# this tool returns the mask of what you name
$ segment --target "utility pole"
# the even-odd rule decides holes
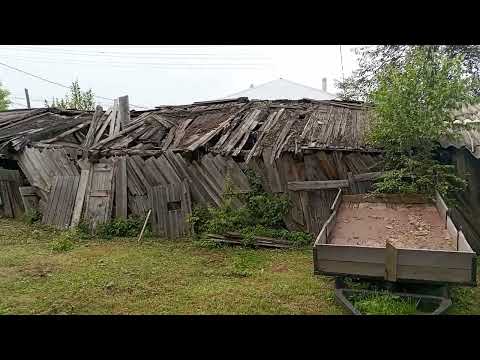
[[[29,96],[28,90],[29,89],[25,88],[25,93],[27,105],[28,109],[31,109],[30,101]]]
[[[342,46],[340,44],[340,53],[341,61],[342,77],[343,81],[345,81],[344,73],[343,62]]]

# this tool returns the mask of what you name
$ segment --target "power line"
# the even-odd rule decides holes
[[[25,108],[27,107],[25,104],[19,103],[12,101],[9,102],[12,104],[13,104],[21,106]]]
[[[139,52],[117,51],[82,50],[63,48],[54,48],[27,47],[23,46],[17,47],[5,47],[4,45],[3,49],[9,49],[17,51],[29,51],[54,54],[59,53],[79,55],[97,55],[102,56],[123,57],[127,56],[142,57],[179,57],[183,56],[194,57],[194,56],[205,57],[228,58],[237,59],[259,58],[259,55],[243,55],[239,54],[229,55],[222,55],[217,53],[181,52],[168,52],[164,53],[160,52]],[[264,57],[263,59],[269,59]]]
[[[70,87],[60,83],[52,81],[42,77],[25,71],[15,67],[9,65],[2,62],[0,62],[0,65],[4,66],[11,69],[28,75],[55,85],[65,88],[70,89]],[[114,101],[114,99],[104,97],[95,95],[93,96],[100,99]],[[147,107],[139,106],[140,105],[130,104],[133,106],[141,108],[148,109]]]
[[[25,97],[13,96],[8,96],[11,98],[21,100],[25,100]],[[46,99],[30,99],[31,101],[42,102]]]
[[[96,60],[90,61],[82,59],[67,59],[61,59],[60,63],[67,64],[92,65],[99,66],[97,65],[117,66],[124,67],[139,66],[153,68],[179,69],[183,68],[190,69],[198,68],[205,69],[238,69],[243,68],[247,69],[264,68],[272,65],[268,63],[219,63],[205,62],[201,63],[169,62],[121,62],[114,62],[107,60],[109,62],[103,63]],[[3,56],[13,57],[16,61],[32,61],[59,64],[59,59],[47,57],[27,55],[29,57],[23,57],[16,55],[10,55],[8,54]]]

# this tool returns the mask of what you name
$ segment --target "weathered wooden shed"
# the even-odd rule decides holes
[[[332,187],[344,187],[347,193],[363,192],[371,185],[371,178],[360,174],[375,172],[382,152],[367,146],[363,136],[368,123],[365,105],[353,102],[300,100],[250,101],[246,98],[197,103],[180,106],[162,106],[146,111],[128,111],[128,97],[121,97],[106,112],[99,106],[94,112],[51,109],[17,110],[0,113],[0,136],[1,166],[6,169],[19,170],[20,185],[32,187],[37,195],[44,222],[65,228],[76,225],[82,219],[97,224],[115,217],[144,214],[150,209],[154,210],[152,219],[158,234],[175,237],[189,233],[184,221],[191,207],[200,204],[219,205],[227,177],[239,191],[248,191],[249,187],[244,171],[251,168],[260,176],[267,190],[276,193],[287,193],[293,205],[285,221],[288,228],[304,230],[316,235],[327,218],[337,190],[328,188],[312,192],[301,182],[333,180]]]

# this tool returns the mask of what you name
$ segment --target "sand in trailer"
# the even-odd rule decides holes
[[[445,219],[441,219],[436,207],[430,204],[403,204],[369,203],[351,203],[345,202],[340,205],[336,223],[331,238],[331,244],[354,245],[376,247],[385,247],[387,239],[391,241],[395,247],[402,248],[456,251],[456,239],[452,239],[445,226]]]

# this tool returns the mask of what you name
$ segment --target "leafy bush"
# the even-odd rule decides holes
[[[369,94],[369,98],[375,105],[371,111],[370,124],[366,139],[372,146],[382,148],[385,152],[387,174],[376,183],[377,192],[399,192],[432,194],[436,189],[447,198],[453,193],[461,191],[466,183],[455,175],[453,168],[442,164],[432,157],[440,139],[454,137],[456,132],[451,130],[455,128],[450,112],[461,104],[471,102],[471,81],[462,75],[462,58],[458,57],[451,58],[436,52],[430,47],[419,47],[409,52],[402,67],[387,65],[377,75],[377,87]]]
[[[76,228],[77,236],[78,234],[79,239],[83,239],[83,240],[92,238],[94,235],[92,231],[91,232],[90,224],[86,221],[82,219],[79,223]]]
[[[42,214],[36,209],[28,209],[24,214],[23,220],[27,223],[29,224],[33,224],[39,222],[41,219]]]
[[[110,239],[114,237],[133,237],[138,236],[143,226],[144,219],[137,217],[130,217],[126,219],[120,218],[116,218],[106,223],[98,225],[96,230],[96,234],[100,237],[106,239]],[[150,230],[147,225],[145,234],[147,234]]]
[[[288,198],[282,194],[271,194],[264,191],[259,178],[252,171],[247,171],[252,191],[246,194],[236,194],[228,181],[222,200],[221,207],[195,207],[189,220],[193,227],[197,237],[202,245],[209,246],[211,242],[202,237],[202,233],[211,233],[222,234],[226,232],[239,232],[242,236],[243,242],[246,246],[253,244],[256,236],[261,236],[285,239],[290,241],[299,246],[311,243],[312,239],[311,235],[303,232],[291,232],[285,229],[282,218],[288,213],[290,204]],[[238,200],[242,201],[245,205],[238,206]]]
[[[90,239],[96,236],[105,239],[111,239],[114,237],[134,237],[139,235],[144,223],[144,219],[132,216],[126,219],[122,218],[116,218],[106,223],[100,224],[96,227],[95,231],[91,231],[91,224],[87,221],[83,220],[77,225],[76,230],[77,234],[80,239]],[[151,230],[150,224],[147,225],[144,236],[148,236]]]
[[[466,181],[455,175],[455,170],[454,166],[437,164],[434,160],[426,159],[422,161],[412,158],[402,158],[403,167],[397,169],[386,171],[384,175],[374,184],[375,192],[386,193],[420,193],[429,195],[433,195],[436,189],[446,200],[453,201],[455,192],[464,190],[466,186]]]
[[[77,231],[75,230],[67,230],[60,233],[51,244],[51,248],[53,251],[60,252],[65,252],[71,250],[74,246],[74,242],[77,236]]]

